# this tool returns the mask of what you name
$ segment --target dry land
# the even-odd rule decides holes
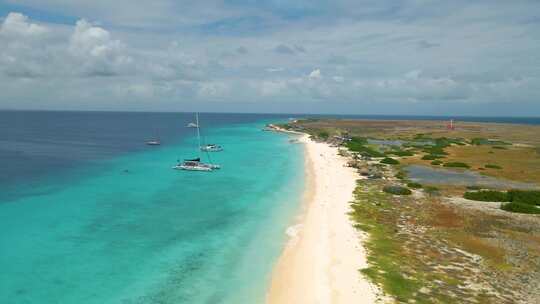
[[[358,230],[366,234],[363,244],[367,251],[367,266],[359,269],[363,275],[377,285],[393,302],[412,303],[540,303],[540,215],[511,212],[501,209],[502,205],[511,204],[510,190],[521,183],[531,188],[512,197],[520,199],[511,203],[527,207],[507,210],[536,212],[539,192],[530,191],[540,185],[540,127],[489,123],[457,123],[455,130],[448,130],[444,121],[379,121],[357,120],[316,120],[297,121],[280,127],[310,134],[314,140],[340,147],[342,155],[357,172],[358,179],[350,214]],[[487,177],[498,180],[497,193],[484,193],[486,187],[472,185],[411,180],[407,173],[407,166],[412,164]],[[466,191],[479,193],[486,201],[477,201],[463,198]],[[399,140],[399,147],[388,140]],[[501,201],[488,201],[503,197]]]

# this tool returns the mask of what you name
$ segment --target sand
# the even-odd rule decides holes
[[[354,228],[348,214],[358,176],[353,169],[345,166],[346,160],[337,154],[337,149],[322,143],[317,143],[304,136],[301,141],[305,143],[306,163],[306,187],[303,210],[296,224],[286,231],[290,238],[273,271],[270,288],[267,297],[267,302],[272,304],[281,303],[310,303],[375,303],[378,293],[377,288],[368,282],[358,270],[366,267],[366,254],[362,244],[363,235]]]

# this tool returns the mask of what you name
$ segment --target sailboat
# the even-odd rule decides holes
[[[149,139],[151,140],[146,141],[146,145],[152,145],[150,146],[160,145],[161,143],[160,144],[160,139],[159,134],[153,139]]]
[[[173,167],[173,169],[193,171],[211,171],[215,170],[220,169],[220,165],[212,164],[211,162],[207,163],[201,162],[200,151],[202,151],[200,134],[199,123],[198,113],[196,113],[196,124],[192,125],[196,125],[199,151],[199,157],[192,159],[186,159],[182,162],[179,163]],[[210,158],[208,154],[206,155]]]

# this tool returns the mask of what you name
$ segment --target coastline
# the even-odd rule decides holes
[[[365,279],[358,270],[367,267],[366,253],[361,243],[363,236],[356,231],[349,217],[350,205],[356,185],[357,176],[354,170],[345,166],[347,160],[337,155],[337,149],[323,143],[313,142],[305,133],[300,140],[305,146],[306,187],[303,196],[302,212],[294,226],[290,227],[287,232],[290,237],[273,270],[270,287],[266,299],[269,304],[292,303],[373,303],[377,300],[377,288]]]

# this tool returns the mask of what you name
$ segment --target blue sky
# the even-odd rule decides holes
[[[191,1],[156,0],[150,1],[116,0],[0,0],[0,108],[20,109],[199,111],[376,114],[483,115],[540,116],[540,1],[483,1],[388,0],[284,1],[217,0]]]

